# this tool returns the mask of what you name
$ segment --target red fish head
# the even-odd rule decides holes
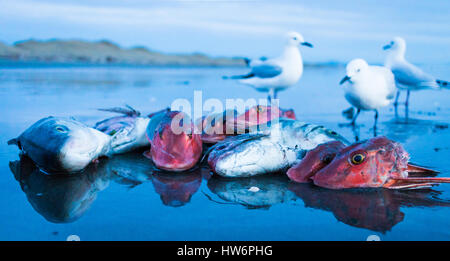
[[[202,130],[202,141],[205,143],[216,143],[225,139],[227,135],[231,135],[234,134],[234,127],[235,129],[234,123],[238,113],[234,110],[226,110],[226,111],[219,113],[212,114],[207,116],[203,116],[201,119],[197,120],[196,125],[198,128]]]
[[[297,164],[290,168],[287,172],[288,177],[292,180],[299,183],[305,183],[311,181],[310,178],[314,175],[320,170],[329,164],[335,157],[337,153],[342,150],[345,146],[342,142],[338,141],[334,141],[322,144],[307,153],[300,163]]]
[[[443,183],[450,183],[450,178],[435,178],[427,176],[431,173],[436,175],[436,171],[408,163],[409,155],[400,144],[384,137],[376,137],[366,141],[354,144],[343,149],[339,152],[331,162],[311,177],[315,185],[333,189],[338,189],[364,187],[383,187],[391,189],[411,189],[426,188]],[[412,173],[420,173],[420,177],[408,177]]]
[[[450,183],[450,178],[434,178],[425,175],[438,173],[436,171],[408,163],[409,155],[400,144],[390,140],[385,137],[377,137],[362,142],[356,143],[345,148],[338,142],[331,142],[323,144],[308,152],[305,156],[302,161],[288,170],[287,174],[291,180],[298,182],[304,182],[313,181],[315,185],[332,189],[338,189],[364,187],[383,187],[391,189],[410,189],[425,188],[442,183]],[[415,174],[416,177],[409,177],[408,174]]]
[[[258,105],[251,108],[244,113],[238,116],[236,120],[238,126],[252,127],[257,125],[264,124],[272,120],[282,117],[286,118],[295,119],[295,114],[292,109],[286,110],[282,109],[277,106],[272,106]]]
[[[164,170],[173,171],[183,171],[191,168],[197,163],[201,156],[202,152],[202,142],[200,134],[196,131],[194,125],[187,115],[182,112],[175,111],[171,111],[166,113],[157,126],[153,133],[147,133],[151,143],[150,156],[157,167]]]
[[[406,178],[408,175],[408,165],[409,155],[400,144],[392,141],[384,137],[376,137],[363,142],[357,143],[342,149],[330,163],[315,174],[312,178],[314,184],[319,186],[333,189],[337,189],[361,187],[382,187],[390,178]]]

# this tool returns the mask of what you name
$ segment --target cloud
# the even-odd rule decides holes
[[[33,20],[33,22],[49,20],[92,26],[124,27],[128,26],[133,28],[144,27],[151,28],[170,27],[191,28],[216,32],[262,34],[277,34],[287,31],[286,27],[327,26],[343,26],[349,23],[349,19],[357,17],[355,14],[323,10],[319,9],[315,10],[301,6],[294,6],[286,4],[271,5],[267,2],[255,1],[246,2],[198,1],[178,1],[175,5],[160,4],[137,7],[109,6],[94,6],[75,4],[37,2],[24,0],[18,0],[5,3],[0,11],[1,16],[17,19]]]

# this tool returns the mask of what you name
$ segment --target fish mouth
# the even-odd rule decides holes
[[[408,162],[407,165],[407,169],[408,175],[421,174],[437,174],[440,172],[430,168],[418,165],[414,163]]]

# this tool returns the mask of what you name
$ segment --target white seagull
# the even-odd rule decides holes
[[[357,108],[357,112],[350,124],[354,126],[357,118],[361,110],[375,110],[375,121],[374,126],[376,127],[378,116],[378,109],[388,105],[393,100],[396,89],[394,75],[388,68],[381,66],[370,66],[364,59],[354,59],[347,64],[346,69],[346,75],[340,82],[341,85],[347,82],[348,83],[344,85],[345,97],[350,104]]]
[[[276,99],[277,93],[279,90],[283,90],[290,87],[298,82],[303,72],[303,64],[302,57],[298,48],[301,45],[313,47],[311,43],[305,42],[303,36],[296,32],[291,32],[287,34],[287,41],[283,52],[279,57],[271,59],[266,59],[252,60],[248,65],[252,68],[251,72],[245,75],[233,76],[229,78],[236,79],[241,79],[239,82],[250,85],[259,91],[268,92],[270,101],[272,98]]]
[[[383,49],[388,51],[388,53],[385,62],[385,66],[390,69],[391,69],[394,74],[398,89],[407,89],[407,97],[405,103],[407,113],[410,91],[414,91],[424,89],[438,89],[444,87],[449,87],[449,83],[446,81],[438,80],[431,75],[426,73],[419,68],[405,60],[406,44],[404,39],[400,37],[395,37],[389,44],[384,46]],[[400,94],[400,90],[398,90],[394,104],[396,113],[397,111],[398,99]]]

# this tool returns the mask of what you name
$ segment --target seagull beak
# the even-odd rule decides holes
[[[346,75],[340,82],[339,84],[341,85],[347,81],[350,80],[350,77]]]
[[[311,43],[307,42],[303,42],[300,44],[308,47],[313,48],[313,45]]]
[[[383,45],[383,50],[387,50],[391,48],[391,45],[389,44],[384,46]]]

